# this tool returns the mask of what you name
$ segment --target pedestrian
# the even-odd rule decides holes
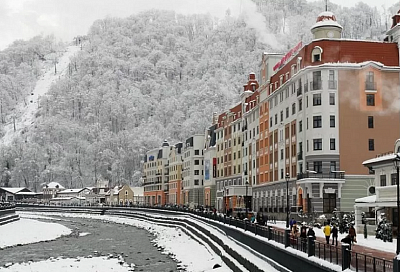
[[[296,225],[296,220],[293,218],[292,218],[289,223],[291,230],[293,226],[295,223]]]
[[[325,235],[327,245],[328,244],[329,244],[330,237],[331,233],[331,227],[326,223],[324,228],[323,231]]]
[[[332,245],[334,245],[335,243],[334,243],[336,239],[336,245],[337,247],[338,243],[338,230],[335,223],[334,225],[333,223],[332,231],[331,229],[332,235]]]
[[[268,215],[264,215],[266,216],[263,215],[263,219],[265,225],[269,224],[268,223]]]
[[[307,228],[304,222],[303,221],[300,231],[300,235],[302,246],[302,250],[304,251],[306,250],[307,236]]]
[[[349,228],[349,234],[351,239],[351,243],[354,244],[355,241],[356,243],[356,231],[352,223]]]
[[[310,225],[307,233],[307,237],[310,237],[311,236],[314,241],[316,238],[315,233],[313,229],[313,227],[314,226]]]

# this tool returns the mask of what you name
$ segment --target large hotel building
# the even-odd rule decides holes
[[[180,190],[174,190],[175,197],[170,197],[171,189],[164,185],[168,182],[156,174],[163,172],[158,163],[167,164],[170,151],[163,147],[147,152],[144,165],[144,178],[145,194],[148,204],[199,205],[211,206],[220,211],[227,211],[246,206],[250,209],[280,216],[286,216],[286,196],[289,196],[290,210],[295,211],[330,213],[335,209],[346,211],[353,210],[355,198],[369,196],[374,178],[362,164],[365,160],[393,149],[392,145],[400,135],[399,94],[399,64],[400,14],[394,15],[392,28],[388,31],[386,41],[352,40],[341,38],[342,29],[332,12],[324,12],[319,15],[315,24],[312,28],[313,40],[304,46],[301,42],[286,54],[266,53],[262,55],[260,70],[257,81],[255,73],[250,73],[237,105],[212,118],[211,127],[202,135],[196,135],[193,142],[186,140],[183,149],[183,181],[174,181],[182,186]],[[195,160],[202,164],[203,173],[197,172],[193,165],[197,165]],[[157,196],[162,191],[164,197]]]

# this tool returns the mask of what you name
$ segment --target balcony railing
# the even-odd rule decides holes
[[[328,83],[328,88],[331,89],[337,89],[337,81],[335,80],[329,80]]]
[[[377,85],[376,82],[374,82],[366,81],[365,84],[365,90],[375,90],[377,89]]]
[[[297,156],[298,161],[303,160],[303,152],[302,151],[298,153]]]
[[[313,90],[321,90],[322,88],[322,82],[321,80],[319,81],[311,81],[310,84],[310,89]]]
[[[345,173],[344,171],[334,171],[327,173],[318,173],[314,171],[311,171],[303,173],[298,173],[297,176],[297,180],[312,178],[321,179],[344,179]]]
[[[307,81],[304,85],[304,91],[305,93],[308,92],[308,83]]]

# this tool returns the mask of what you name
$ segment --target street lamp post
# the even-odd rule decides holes
[[[397,241],[396,254],[398,255],[400,252],[400,210],[400,200],[399,181],[399,173],[400,161],[400,157],[399,153],[396,153],[396,157],[394,158],[393,162],[396,168],[397,174],[396,178],[397,190]]]
[[[245,182],[246,188],[245,203],[245,210],[246,220],[248,217],[248,201],[247,197],[248,193],[248,187],[249,183],[246,177],[246,184]]]
[[[286,173],[285,180],[286,178],[286,229],[289,229],[289,191],[288,193],[289,187],[289,180],[290,176],[289,173]]]

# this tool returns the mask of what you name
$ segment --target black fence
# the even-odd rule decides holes
[[[317,241],[310,243],[308,239],[298,237],[294,237],[289,234],[287,238],[286,236],[285,230],[274,228],[270,225],[266,226],[251,223],[250,221],[243,220],[239,220],[229,217],[225,217],[211,213],[206,213],[194,211],[190,212],[199,216],[218,221],[253,233],[284,245],[292,247],[292,248],[309,254],[307,256],[314,256],[318,258],[329,262],[333,264],[344,266],[342,247],[328,244]],[[393,264],[393,260],[388,260],[365,254],[352,251],[350,251],[350,269],[359,272],[390,272],[394,271]],[[288,238],[288,243],[285,242]]]

